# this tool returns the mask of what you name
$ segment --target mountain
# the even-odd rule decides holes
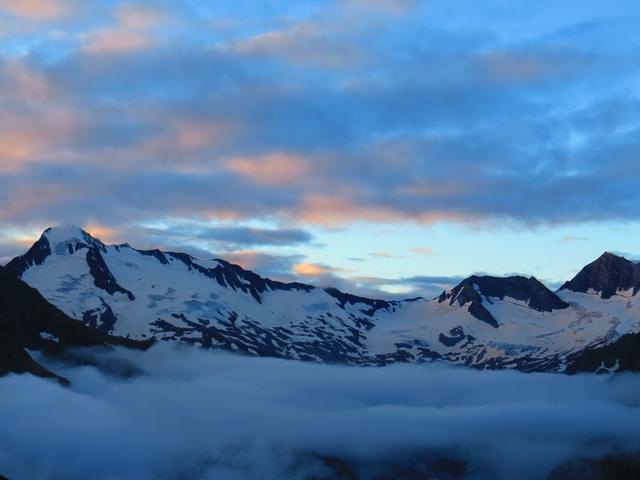
[[[562,300],[534,277],[528,278],[517,276],[502,278],[487,276],[474,276],[465,279],[448,294],[444,292],[439,298],[440,303],[449,300],[449,305],[456,303],[461,306],[469,304],[468,309],[469,313],[478,319],[487,323],[495,328],[499,328],[499,323],[485,306],[484,302],[492,303],[491,298],[503,300],[508,297],[525,303],[527,307],[542,312],[551,312],[557,309],[564,309],[570,306]]]
[[[640,265],[630,261],[623,257],[615,255],[606,251],[602,256],[582,269],[572,280],[565,283],[560,290],[569,290],[573,292],[579,292],[583,293],[594,292],[600,295],[602,299],[608,299],[621,292],[626,292],[631,291],[634,297],[640,289]]]
[[[0,376],[9,373],[30,373],[44,377],[56,378],[64,383],[65,379],[57,375],[35,361],[27,351],[41,351],[49,355],[59,355],[69,348],[120,345],[142,348],[146,345],[138,342],[105,335],[69,317],[45,300],[38,291],[30,287],[5,268],[0,267]]]
[[[567,373],[592,372],[611,373],[621,371],[640,371],[640,333],[633,333],[621,336],[620,338],[610,343],[586,349],[578,355],[572,362],[567,369]]]
[[[185,342],[203,347],[234,350],[253,355],[365,365],[438,360],[480,368],[514,368],[526,371],[564,371],[583,350],[609,344],[624,335],[640,331],[640,306],[631,293],[604,298],[585,285],[597,284],[601,268],[587,269],[555,294],[535,278],[472,276],[438,298],[389,301],[356,296],[331,288],[324,289],[300,283],[285,283],[271,280],[220,259],[200,260],[184,253],[136,249],[127,244],[107,245],[76,227],[47,229],[25,255],[13,259],[6,268],[32,286],[67,315],[103,333],[141,340],[151,339]],[[632,282],[625,277],[622,286]]]

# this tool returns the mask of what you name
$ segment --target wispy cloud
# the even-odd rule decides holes
[[[410,249],[410,252],[419,255],[425,255],[429,256],[438,254],[433,250],[433,249],[425,247],[414,247]]]
[[[235,158],[226,162],[227,168],[233,172],[246,177],[257,184],[263,184],[276,187],[294,184],[300,181],[305,177],[310,174],[311,169],[308,163],[305,159],[292,155],[281,153],[276,153],[252,158]]]
[[[30,20],[41,21],[49,20],[58,18],[67,14],[72,10],[75,2],[72,0],[0,0],[0,12],[4,10],[16,16],[26,18]]]
[[[299,263],[294,266],[293,271],[296,274],[304,277],[317,278],[324,276],[328,274],[332,274],[341,271],[340,269],[326,265],[319,264],[315,263]]]
[[[588,238],[580,236],[570,235],[565,235],[556,243],[569,243],[582,241],[586,241],[589,239]]]
[[[153,30],[168,22],[167,14],[162,10],[154,7],[129,4],[123,4],[116,7],[114,14],[115,20],[115,26],[107,28],[100,28],[86,34],[83,49],[91,53],[126,53],[148,48],[154,44]]]

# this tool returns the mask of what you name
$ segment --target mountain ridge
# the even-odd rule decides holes
[[[365,365],[438,360],[480,368],[516,368],[522,370],[563,370],[579,352],[640,330],[640,303],[613,295],[603,300],[584,288],[586,275],[602,275],[603,268],[583,269],[569,286],[553,292],[534,277],[497,277],[473,275],[433,300],[420,298],[397,301],[366,298],[331,288],[324,289],[298,282],[285,283],[272,280],[221,259],[201,260],[184,253],[134,249],[130,244],[107,245],[78,228],[51,228],[23,255],[12,260],[6,268],[40,290],[45,297],[73,318],[105,333],[134,338],[185,342],[208,348],[236,350],[255,355]]]
[[[640,289],[640,265],[621,256],[609,252],[605,252],[597,259],[584,267],[574,278],[563,285],[560,290],[568,290],[585,293],[591,290],[601,294],[601,298],[608,299],[615,295],[620,291],[627,291],[633,289],[633,297],[637,294]]]

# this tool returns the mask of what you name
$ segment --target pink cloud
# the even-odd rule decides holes
[[[168,17],[164,11],[149,7],[126,5],[121,5],[116,8],[114,15],[116,22],[115,27],[98,29],[86,35],[85,40],[84,50],[91,53],[125,53],[149,48],[156,43],[153,30],[167,21]]]
[[[336,24],[326,24],[319,22],[303,22],[288,27],[284,29],[271,31],[233,42],[223,47],[237,54],[264,57],[274,57],[304,65],[316,65],[331,68],[339,68],[359,63],[365,58],[365,52],[356,46],[335,40],[341,36],[336,34],[335,30],[344,27]]]
[[[313,278],[336,273],[343,270],[325,265],[314,263],[309,263],[303,262],[295,265],[293,269],[294,273],[300,276]]]
[[[307,161],[300,157],[285,153],[279,152],[257,157],[251,157],[235,158],[226,162],[226,168],[233,172],[248,178],[255,183],[271,186],[284,186],[294,184],[302,180],[309,175],[311,171],[311,167]]]
[[[0,10],[4,10],[15,16],[26,18],[30,20],[41,21],[51,20],[68,14],[72,9],[74,1],[66,0],[0,0]]]

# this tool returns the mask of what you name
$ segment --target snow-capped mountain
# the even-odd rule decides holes
[[[534,278],[516,277],[503,278],[472,276],[434,300],[416,299],[395,302],[358,297],[333,289],[321,289],[310,285],[272,281],[220,259],[200,260],[183,253],[138,250],[128,245],[106,245],[79,228],[49,228],[26,254],[11,261],[6,268],[40,291],[45,298],[72,317],[102,331],[135,339],[154,339],[185,342],[209,348],[219,348],[296,359],[357,364],[383,364],[399,361],[422,361],[436,359],[469,366],[529,370],[563,370],[582,350],[607,344],[626,334],[640,331],[640,311],[634,274],[608,253],[589,266],[555,294]]]
[[[48,302],[36,291],[4,268],[0,266],[0,376],[10,372],[17,373],[28,372],[38,376],[56,378],[65,384],[66,380],[35,361],[28,351],[40,351],[50,355],[60,355],[67,349],[73,347],[107,347],[111,345],[121,345],[136,348],[147,348],[148,344],[110,336],[87,327],[66,315]]]

